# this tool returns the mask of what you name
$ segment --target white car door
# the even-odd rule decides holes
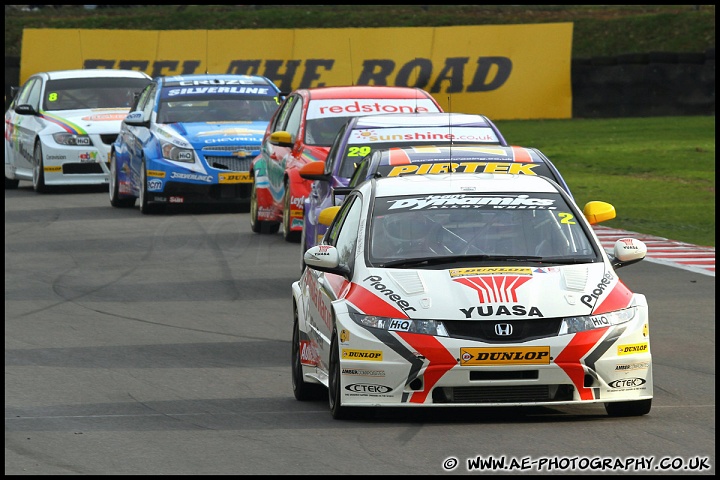
[[[16,108],[21,105],[30,105],[37,114],[40,110],[42,83],[41,78],[33,77],[27,81],[20,91],[16,100],[11,107],[10,120],[13,129],[11,145],[12,158],[10,162],[16,167],[16,177],[32,178],[33,153],[36,139],[38,134],[45,126],[45,121],[38,116],[31,114],[17,113]]]

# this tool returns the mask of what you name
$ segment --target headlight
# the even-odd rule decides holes
[[[369,315],[350,313],[351,318],[357,323],[362,326],[381,329],[391,331],[399,331],[447,337],[448,334],[442,322],[434,320],[421,320],[399,319]]]
[[[55,142],[61,145],[70,146],[91,146],[93,145],[92,141],[88,135],[79,135],[68,133],[63,132],[61,133],[56,133],[52,135]]]
[[[598,315],[570,317],[564,318],[561,325],[559,335],[576,333],[578,332],[617,325],[628,322],[633,319],[636,314],[636,307],[631,307],[626,309],[606,313]]]
[[[166,159],[179,162],[191,163],[195,162],[194,150],[187,148],[180,147],[172,143],[164,141],[161,141],[161,145],[163,157]]]

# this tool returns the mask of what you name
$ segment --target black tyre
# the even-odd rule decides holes
[[[273,234],[278,232],[279,228],[279,223],[273,222],[260,221],[258,218],[258,213],[259,207],[257,199],[256,185],[253,180],[250,199],[250,222],[252,231],[256,233],[265,234]]]
[[[291,203],[290,201],[291,197],[289,188],[286,184],[283,200],[283,220],[282,224],[283,228],[283,236],[286,241],[292,243],[299,243],[300,241],[301,232],[295,231],[291,231],[292,219],[290,213]]]
[[[149,195],[147,189],[147,174],[145,162],[143,161],[141,165],[141,176],[140,195],[139,199],[141,213],[146,214],[151,214],[160,212],[160,207],[149,200]]]
[[[621,417],[640,416],[648,414],[651,409],[652,399],[622,402],[609,402],[605,403],[605,408],[608,415],[612,417]]]
[[[45,193],[49,190],[45,183],[44,174],[44,164],[41,143],[36,143],[33,155],[33,189],[39,193]]]
[[[8,190],[17,189],[19,184],[19,180],[15,179],[10,179],[6,177],[5,178],[5,189]]]
[[[353,408],[342,406],[341,397],[341,387],[340,356],[339,352],[338,335],[335,329],[332,334],[332,338],[329,363],[329,367],[328,398],[330,411],[334,419],[350,419],[354,417]]]
[[[128,208],[134,206],[136,199],[134,198],[120,198],[119,193],[119,183],[116,158],[114,152],[111,153],[110,168],[110,175],[109,190],[110,202],[113,207],[120,208]]]
[[[294,322],[293,320],[292,351],[291,363],[292,367],[292,385],[295,398],[300,401],[318,400],[323,398],[326,395],[327,391],[323,385],[310,383],[304,381],[302,370],[301,359],[302,352],[300,348],[300,337],[298,315],[296,305],[293,309]]]

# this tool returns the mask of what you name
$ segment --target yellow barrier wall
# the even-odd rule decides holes
[[[193,30],[148,31],[144,30],[24,29],[21,62],[21,83],[34,72],[82,68],[126,68],[145,71],[152,76],[188,73],[232,73],[265,75],[286,92],[299,88],[352,84],[416,86],[429,91],[447,111],[484,114],[495,120],[511,119],[572,118],[571,67],[573,23],[550,23],[521,25],[396,28],[323,29]]]

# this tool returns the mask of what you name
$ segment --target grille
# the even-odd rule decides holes
[[[252,162],[252,157],[247,157],[243,158],[223,156],[205,156],[205,159],[209,166],[216,169],[243,172],[247,172],[250,170],[250,166]]]
[[[66,163],[62,165],[63,170],[63,174],[102,174],[103,172],[101,165],[98,163]]]
[[[213,146],[206,146],[202,148],[202,152],[229,152],[231,153],[243,151],[250,155],[255,155],[259,154],[259,145],[215,145]]]
[[[543,319],[498,321],[494,320],[462,321],[453,321],[443,320],[444,325],[450,337],[494,343],[518,343],[543,338],[557,336],[562,322],[562,318],[543,318]],[[512,335],[498,336],[495,332],[495,324],[509,324],[512,328]]]
[[[434,389],[432,395],[433,403],[519,403],[569,401],[573,399],[574,387],[570,385],[530,385],[526,386],[489,386],[467,387],[444,387]]]
[[[109,145],[113,144],[116,140],[118,136],[118,134],[101,134],[100,136],[101,140],[105,145]]]
[[[539,372],[536,370],[528,370],[530,371],[523,370],[517,371],[495,370],[490,370],[488,371],[473,371],[469,372],[469,377],[471,381],[505,380],[532,379],[539,379]]]
[[[178,195],[186,197],[189,200],[201,201],[204,199],[221,201],[250,198],[251,184],[224,184],[202,185],[186,183],[168,182],[165,186],[162,196],[167,196]]]

